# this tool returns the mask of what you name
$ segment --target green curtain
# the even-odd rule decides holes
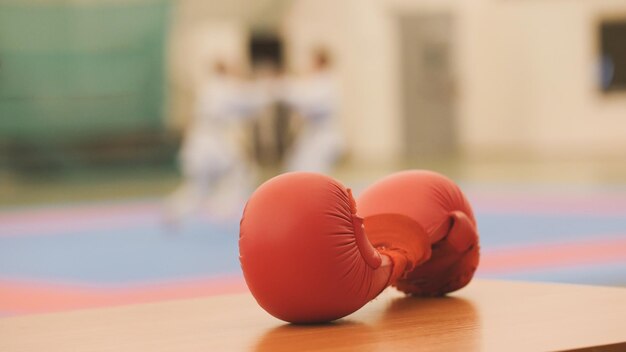
[[[11,2],[0,0],[0,140],[27,142],[60,143],[124,133],[137,133],[163,130],[164,82],[164,47],[170,4],[168,0],[94,1],[82,3],[62,1],[49,3],[33,0],[15,0]]]

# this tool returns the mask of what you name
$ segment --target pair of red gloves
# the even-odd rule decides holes
[[[341,318],[359,309],[390,285],[408,294],[419,296],[439,296],[462,288],[471,281],[479,260],[478,237],[475,218],[467,200],[456,184],[442,175],[428,171],[404,171],[384,178],[366,189],[355,202],[350,190],[334,179],[320,174],[297,172],[280,175],[266,182],[257,189],[247,203],[240,224],[240,260],[247,285],[261,307],[277,318],[294,323],[326,322]]]

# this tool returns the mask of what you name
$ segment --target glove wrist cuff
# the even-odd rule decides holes
[[[393,285],[408,274],[416,267],[429,259],[431,255],[431,245],[427,234],[423,228],[415,221],[407,216],[399,214],[387,213],[389,214],[378,214],[364,218],[364,227],[365,233],[371,243],[377,250],[380,254],[387,255],[391,260],[393,264],[392,272],[388,284]]]

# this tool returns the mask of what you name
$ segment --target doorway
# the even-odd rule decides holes
[[[434,13],[430,14],[415,14],[399,17],[401,61],[400,65],[401,73],[402,110],[403,114],[405,156],[410,164],[419,164],[425,161],[456,158],[458,151],[458,141],[456,117],[454,54],[454,25],[453,16],[448,13]]]

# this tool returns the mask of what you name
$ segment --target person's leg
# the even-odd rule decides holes
[[[256,179],[256,174],[243,158],[236,158],[231,161],[228,167],[224,169],[222,174],[216,176],[215,187],[209,196],[208,200],[212,216],[219,220],[231,220],[240,216],[246,201],[252,192]]]
[[[183,182],[166,201],[165,220],[167,228],[178,228],[184,220],[192,214],[198,211],[202,206],[209,192],[209,185],[210,181],[204,177],[186,177]]]
[[[287,167],[288,171],[308,171],[322,173],[326,174],[332,171],[342,151],[342,145],[338,135],[331,130],[320,129],[312,131],[307,131],[296,144],[287,162]]]
[[[181,152],[181,168],[183,179],[182,184],[166,199],[164,219],[167,227],[174,228],[179,227],[183,220],[195,212],[201,207],[209,192],[211,181],[211,160],[205,149],[201,144],[195,143],[194,145],[193,141],[187,141]]]

